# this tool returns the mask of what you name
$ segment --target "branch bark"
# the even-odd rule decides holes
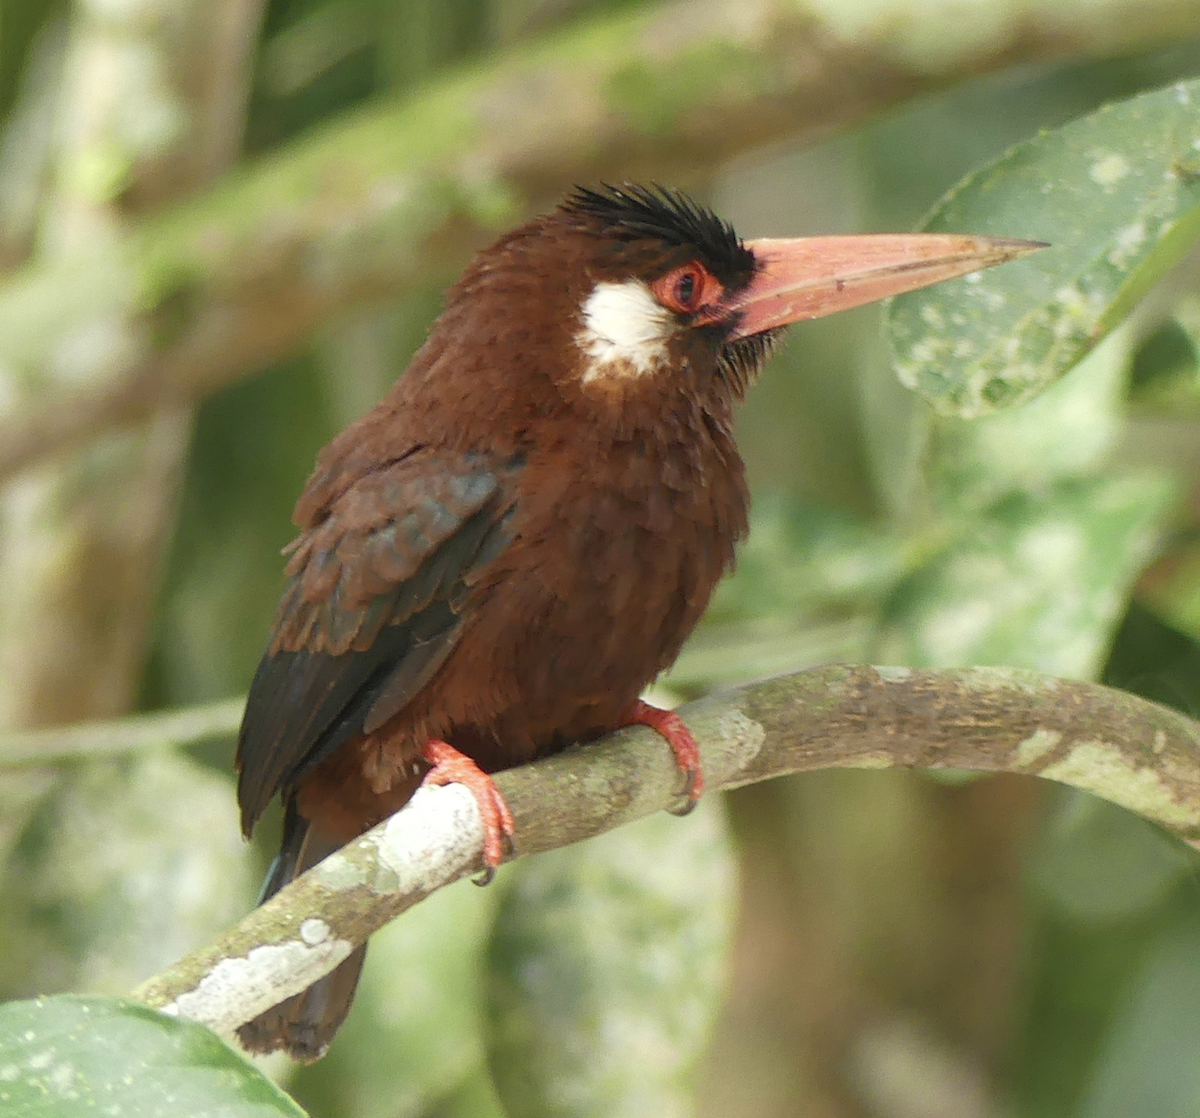
[[[709,789],[732,788],[788,773],[828,768],[953,768],[1034,775],[1072,785],[1126,807],[1200,847],[1200,724],[1164,707],[1110,688],[1012,669],[918,670],[856,666],[823,666],[690,704],[679,710],[700,744]],[[197,1020],[228,1036],[239,1025],[331,970],[370,934],[432,892],[481,868],[482,824],[472,796],[459,785],[419,790],[407,807],[306,874],[219,938],[137,989],[132,996],[165,1012]],[[495,778],[517,818],[516,857],[577,842],[670,806],[679,795],[679,775],[661,739],[646,729],[629,729]]]
[[[888,0],[865,6],[783,0],[685,1],[649,11],[621,12],[496,59],[490,67],[447,78],[404,103],[381,105],[255,166],[203,199],[143,223],[110,250],[26,269],[0,291],[0,364],[18,384],[0,418],[0,478],[85,441],[97,431],[193,401],[288,351],[346,308],[448,276],[486,234],[557,194],[570,181],[644,176],[683,182],[752,147],[783,139],[814,139],[918,94],[1020,62],[1093,56],[1166,42],[1200,30],[1197,0],[1104,0],[1066,10],[1055,0],[1029,0],[1017,21],[1004,18],[957,20],[950,36],[944,6]],[[96,326],[114,318],[142,322],[155,341],[152,353],[133,356],[109,344]]]

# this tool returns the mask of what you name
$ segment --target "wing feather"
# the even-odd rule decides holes
[[[462,629],[462,611],[476,572],[502,552],[510,537],[513,479],[520,463],[493,464],[473,455],[456,458],[419,452],[392,463],[339,490],[328,506],[316,513],[289,552],[288,579],[276,617],[272,639],[253,680],[238,742],[239,798],[247,834],[272,798],[356,734],[374,731],[405,707],[444,662]]]

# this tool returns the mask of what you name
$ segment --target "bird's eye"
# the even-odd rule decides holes
[[[651,284],[654,295],[662,305],[679,314],[694,314],[721,297],[723,289],[719,281],[697,260],[674,269]]]

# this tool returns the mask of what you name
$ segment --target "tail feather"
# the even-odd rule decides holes
[[[304,991],[287,999],[240,1027],[237,1035],[246,1050],[257,1053],[267,1053],[282,1049],[299,1062],[312,1062],[323,1056],[349,1011],[359,979],[366,951],[365,945],[356,950],[334,970]],[[338,848],[338,844],[322,840],[289,802],[285,810],[284,833],[281,849],[269,872],[259,900],[260,905],[294,879]]]

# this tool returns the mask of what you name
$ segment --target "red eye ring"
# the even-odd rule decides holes
[[[651,284],[652,292],[661,305],[678,314],[695,314],[719,299],[723,293],[723,285],[698,261],[691,261],[672,270]]]

